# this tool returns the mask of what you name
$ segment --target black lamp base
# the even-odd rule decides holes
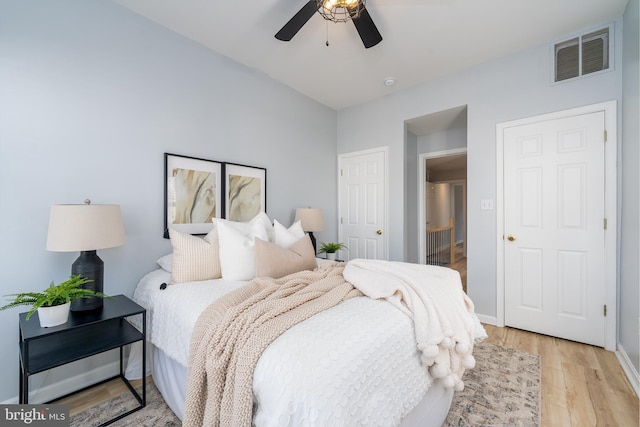
[[[316,239],[312,232],[310,231],[308,234],[312,243],[313,248],[314,250],[314,254],[317,254],[317,248]]]
[[[93,281],[80,286],[82,288],[92,290],[96,292],[103,292],[104,263],[97,255],[96,250],[90,251],[82,251],[80,255],[72,265],[72,275],[79,275]],[[84,298],[76,300],[71,303],[71,311],[86,311],[100,309],[103,305],[103,299],[98,297],[92,297],[90,298]]]

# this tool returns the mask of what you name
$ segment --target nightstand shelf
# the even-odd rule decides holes
[[[141,405],[103,424],[107,425],[145,406],[146,402],[146,384],[142,380],[142,395],[138,394],[124,376],[123,355],[123,347],[138,341],[142,341],[143,353],[142,379],[146,370],[145,358],[146,323],[145,309],[123,295],[119,295],[109,299],[105,299],[103,308],[85,312],[71,312],[68,323],[47,329],[40,327],[37,312],[27,322],[25,313],[19,314],[20,382],[20,403],[28,404],[29,390],[29,375],[50,369],[113,349],[120,348],[120,373],[111,378],[121,378]],[[125,319],[136,315],[142,315],[142,331],[138,330]]]

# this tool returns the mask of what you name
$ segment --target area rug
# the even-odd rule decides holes
[[[483,343],[475,347],[476,368],[466,371],[464,377],[465,389],[455,394],[450,412],[443,426],[452,427],[503,427],[512,426],[527,427],[540,425],[540,360],[539,356],[487,343]],[[181,426],[181,422],[167,406],[151,380],[147,384],[147,406],[117,422],[112,426],[136,426],[161,427]],[[96,426],[117,415],[137,406],[137,402],[130,393],[126,393],[71,417],[71,427],[83,427]]]
[[[522,427],[539,426],[541,414],[540,394],[541,386],[541,371],[540,356],[497,345],[482,343],[474,348],[474,356],[476,360],[476,368],[466,371],[463,377],[465,389],[455,394],[449,414],[443,426],[452,427],[470,427],[489,426],[496,427],[517,426]]]
[[[147,379],[146,402],[146,406],[139,410],[110,425],[113,426],[133,426],[158,427],[162,426],[169,427],[182,425],[181,421],[176,417],[172,411],[166,404],[163,398],[151,379]],[[70,427],[88,427],[101,425],[107,421],[138,406],[138,402],[129,391],[121,395],[99,404],[71,417]],[[135,389],[141,394],[141,386]]]

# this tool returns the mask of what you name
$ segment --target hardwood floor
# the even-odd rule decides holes
[[[485,325],[489,337],[487,341],[491,343],[541,355],[542,370],[541,393],[541,427],[581,427],[592,426],[639,427],[639,400],[623,372],[614,353],[600,348],[510,328],[501,328]],[[116,380],[58,402],[71,405],[71,415],[82,411],[86,408],[128,391],[121,381]]]
[[[639,426],[639,400],[626,377],[614,353],[600,348],[510,328],[501,328],[485,325],[489,337],[488,342],[540,355],[542,366],[541,380],[542,427],[569,426],[616,426],[635,427]]]
[[[118,396],[124,393],[130,393],[123,381],[115,379],[84,391],[73,395],[55,402],[57,404],[70,404],[70,416],[80,413],[91,407]],[[136,387],[141,384],[141,380],[131,380],[132,387]]]

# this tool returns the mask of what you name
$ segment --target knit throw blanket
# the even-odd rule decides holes
[[[291,274],[280,279],[256,278],[247,285],[226,295],[208,307],[200,316],[193,330],[190,347],[187,388],[183,426],[250,426],[252,421],[253,399],[253,371],[263,351],[272,342],[289,328],[322,311],[330,308],[345,300],[362,294],[343,278],[343,264],[332,264],[323,268]]]
[[[481,340],[487,336],[482,326],[474,322],[474,304],[463,291],[458,271],[442,267],[389,261],[357,259],[349,262],[344,270],[344,277],[365,295],[374,299],[385,299],[404,312],[413,319],[417,345],[422,363],[436,380],[440,380],[445,387],[460,391],[465,387],[462,379],[465,369],[471,369],[476,365],[472,352],[475,338]]]

